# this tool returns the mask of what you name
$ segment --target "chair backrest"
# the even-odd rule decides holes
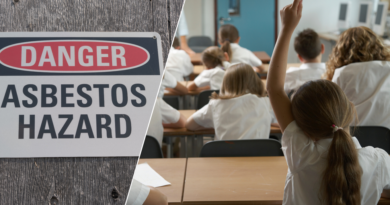
[[[213,46],[213,43],[210,37],[206,36],[193,36],[188,39],[188,46],[195,46],[208,47]]]
[[[377,147],[383,149],[390,154],[390,131],[389,129],[385,127],[375,126],[358,126],[354,127],[351,127],[351,134],[357,138],[359,142],[362,147],[368,146]]]
[[[205,91],[201,91],[203,92],[199,93],[196,107],[197,110],[201,109],[201,108],[209,103],[211,94],[214,92],[217,92],[215,93],[219,94],[219,90],[207,90]]]
[[[172,107],[176,109],[177,110],[181,109],[179,107],[179,96],[165,96],[164,95],[163,100]]]
[[[279,141],[272,139],[254,139],[250,140],[241,140],[219,141],[213,141],[208,143],[204,145],[201,151],[200,157],[239,157],[262,156],[283,156],[283,153],[281,149],[281,144]]]
[[[141,154],[140,158],[163,158],[163,154],[161,148],[161,146],[157,140],[157,139],[151,136],[146,136]]]

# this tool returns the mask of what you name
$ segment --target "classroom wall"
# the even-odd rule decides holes
[[[298,63],[299,61],[294,50],[293,45],[294,39],[297,33],[307,28],[311,28],[319,32],[330,32],[338,30],[337,24],[339,12],[339,6],[341,2],[345,2],[345,0],[305,0],[303,3],[303,15],[299,24],[293,35],[293,37],[290,43],[289,53],[288,60],[289,63]],[[351,26],[356,26],[357,19],[359,10],[359,4],[360,0],[353,0],[349,2],[351,2],[352,6],[351,10],[350,15],[351,22],[356,22],[351,24]],[[292,3],[292,0],[279,0],[278,5],[280,10],[285,6]],[[279,32],[281,25],[279,17]],[[327,59],[327,57],[323,57],[324,63]],[[369,0],[374,2],[377,0]]]
[[[214,41],[215,32],[214,31],[214,0],[186,0],[185,2],[184,11],[186,18],[189,31],[189,35],[186,37],[188,38],[201,35],[210,37]]]

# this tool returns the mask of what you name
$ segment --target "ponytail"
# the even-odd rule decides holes
[[[361,205],[361,197],[360,193],[362,170],[359,164],[357,150],[351,136],[345,130],[336,130],[334,134],[331,145],[330,145],[327,158],[327,166],[323,174],[322,185],[322,197],[324,204],[335,205]]]
[[[227,53],[229,58],[229,62],[231,62],[232,58],[232,52],[230,44],[230,41],[226,40],[222,43],[221,48],[222,52]]]

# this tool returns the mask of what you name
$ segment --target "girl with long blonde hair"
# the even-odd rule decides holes
[[[373,31],[366,27],[356,27],[348,30],[343,33],[334,48],[329,60],[324,78],[332,81],[341,87],[351,102],[355,105],[359,121],[353,121],[354,124],[361,125],[367,125],[384,126],[390,129],[390,103],[388,103],[390,99],[390,52],[389,47],[385,46],[381,38],[376,35]]]
[[[350,205],[377,204],[383,191],[388,195],[390,187],[390,156],[383,150],[370,147],[361,148],[357,139],[351,136],[349,130],[350,123],[356,118],[355,108],[340,87],[331,81],[325,80],[310,81],[301,86],[290,101],[284,90],[284,85],[289,44],[293,32],[300,20],[302,13],[302,0],[294,0],[293,4],[289,5],[280,11],[282,27],[272,58],[267,81],[267,90],[277,119],[283,132],[282,143],[282,148],[289,168],[286,181],[283,204],[338,205]]]
[[[265,89],[262,81],[255,73],[252,67],[246,64],[241,63],[232,66],[227,70],[223,79],[223,83],[219,95],[213,93],[212,98],[208,104],[199,110],[188,119],[186,125],[187,129],[192,130],[200,130],[214,128],[216,133],[215,139],[220,140],[249,139],[269,138],[271,121],[273,114],[268,97],[265,96]]]
[[[223,46],[220,48],[216,46],[211,46],[205,50],[202,54],[202,62],[206,69],[203,71],[187,86],[189,91],[200,90],[209,90],[207,89],[215,90],[219,90],[222,84],[223,77],[226,69],[230,67],[229,59],[230,60],[227,52],[229,48]]]

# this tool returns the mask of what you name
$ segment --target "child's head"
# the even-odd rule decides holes
[[[366,27],[355,27],[348,30],[342,33],[340,37],[329,58],[327,65],[327,69],[324,75],[324,79],[332,80],[334,73],[335,69],[340,68],[349,64],[359,62],[375,61],[376,60],[386,61],[390,60],[390,53],[388,49],[384,44],[380,38],[370,29]]]
[[[213,95],[214,100],[215,98],[223,99],[228,99],[238,97],[250,93],[254,94],[260,97],[265,97],[265,89],[262,81],[256,74],[251,66],[243,63],[239,63],[232,66],[227,69],[226,73],[225,73],[221,89],[220,95]]]
[[[239,38],[239,33],[236,27],[230,24],[225,24],[220,27],[218,34],[219,43],[222,45],[223,43],[227,41],[230,43],[238,43],[240,36]]]
[[[224,53],[219,47],[215,46],[212,46],[203,51],[202,56],[202,61],[204,65],[205,65],[207,69],[211,69],[216,67],[219,66],[223,66],[223,61],[225,60]]]
[[[324,52],[324,45],[321,43],[319,35],[313,30],[311,29],[306,29],[298,34],[298,35],[295,39],[294,45],[295,51],[296,51],[301,62],[306,63],[314,62],[317,61],[321,61],[321,57]]]
[[[220,27],[218,34],[218,40],[222,50],[227,53],[230,59],[232,58],[232,52],[230,47],[230,43],[238,43],[240,39],[239,34],[239,33],[236,27],[230,24],[225,24]]]
[[[327,166],[322,176],[322,183],[321,187],[323,204],[360,204],[360,188],[362,171],[359,164],[356,147],[349,133],[349,126],[356,116],[356,112],[353,104],[349,101],[347,97],[339,86],[332,82],[327,80],[319,80],[315,81],[310,81],[301,86],[295,94],[292,100],[292,113],[297,124],[308,137],[316,141],[327,139],[332,140],[331,144],[328,151],[327,162]]]
[[[176,37],[175,37],[173,42],[172,47],[176,49],[180,49],[180,42],[178,38]]]

